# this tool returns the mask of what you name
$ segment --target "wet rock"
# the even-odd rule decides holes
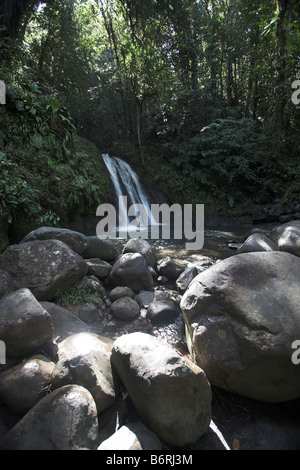
[[[140,308],[138,304],[135,300],[130,297],[123,297],[118,299],[112,303],[110,308],[113,315],[117,318],[121,320],[130,320],[135,318],[139,315],[140,311]]]
[[[71,336],[59,344],[58,355],[58,361],[53,371],[52,384],[53,390],[68,384],[76,384],[85,387],[92,395],[95,401],[99,413],[114,403],[115,397],[110,360],[113,341],[109,339],[90,333],[80,333]]]
[[[38,240],[44,240],[55,239],[59,240],[63,242],[67,245],[74,251],[80,255],[86,250],[87,246],[87,237],[83,234],[79,232],[67,229],[51,227],[41,227],[27,234],[20,243],[24,243],[33,241]]]
[[[96,450],[97,446],[98,428],[98,424],[97,409],[92,396],[88,390],[78,385],[68,385],[50,393],[40,400],[0,441],[0,449],[5,450],[80,450],[85,449]]]
[[[176,302],[168,299],[169,300],[158,300],[150,304],[147,310],[147,318],[154,324],[163,324],[170,323],[178,317],[180,313],[178,306]]]
[[[125,245],[123,249],[123,253],[140,253],[144,258],[148,266],[154,267],[155,266],[157,261],[156,256],[156,254],[153,248],[146,240],[140,238],[136,238],[134,239],[130,239]]]
[[[101,443],[97,450],[107,450],[105,451],[116,450],[161,450],[162,448],[161,444],[157,436],[141,423],[128,423],[124,425],[109,438]]]
[[[0,373],[0,397],[3,403],[12,411],[20,415],[26,414],[40,399],[46,395],[51,383],[52,374],[55,364],[43,355],[37,355],[21,363]]]
[[[181,273],[186,269],[186,265],[182,264],[168,256],[159,261],[157,265],[157,270],[160,275],[168,278],[173,280],[178,278]]]
[[[22,357],[41,347],[48,339],[52,338],[53,329],[50,315],[41,305],[32,294],[30,290],[25,288],[13,292],[3,297],[0,301],[0,322],[1,340],[5,342],[6,348],[6,353],[8,357]]]
[[[109,277],[109,282],[114,286],[126,286],[130,288],[135,291],[146,290],[150,290],[153,286],[153,279],[148,269],[146,262],[144,258],[141,254],[137,253],[128,253],[121,255],[115,263]]]
[[[209,425],[211,412],[211,393],[210,386],[203,371],[199,367],[187,360],[177,351],[169,345],[150,335],[143,333],[132,333],[119,337],[114,343],[111,360],[114,367],[138,412],[143,423],[158,436],[163,443],[171,446],[182,447],[198,440],[207,430]]]
[[[300,397],[300,377],[297,367],[291,360],[291,343],[300,337],[299,294],[300,259],[288,253],[272,251],[266,252],[246,253],[232,257],[217,263],[208,270],[201,273],[194,279],[182,299],[181,307],[186,325],[187,343],[192,356],[206,373],[211,384],[240,395],[267,402],[283,402]]]
[[[50,300],[56,295],[57,291],[63,291],[72,286],[86,274],[87,270],[86,262],[76,253],[72,250],[64,243],[58,240],[46,240],[42,241],[35,241],[9,246],[6,250],[0,257],[0,268],[9,273],[12,277],[14,290],[24,287],[29,288],[38,300]]]

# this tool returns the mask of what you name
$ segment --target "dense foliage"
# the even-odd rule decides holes
[[[105,196],[105,182],[93,168],[96,159],[77,149],[73,138],[77,133],[93,142],[100,150],[117,154],[135,164],[143,176],[163,191],[172,201],[209,203],[229,212],[271,202],[274,196],[287,197],[300,191],[298,157],[300,147],[299,124],[299,107],[291,101],[292,85],[299,75],[300,7],[298,0],[258,1],[228,0],[47,0],[43,3],[33,0],[4,0],[0,9],[2,25],[0,78],[8,84],[8,104],[0,108],[1,128],[1,209],[11,222],[17,208],[39,221],[57,222],[68,209],[68,204],[81,204],[80,193],[90,205]]]

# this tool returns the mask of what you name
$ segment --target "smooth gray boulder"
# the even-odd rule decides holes
[[[130,397],[143,423],[153,432],[157,435],[162,442],[170,446],[182,447],[196,442],[208,429],[211,416],[211,389],[205,374],[200,368],[185,358],[171,346],[155,337],[144,333],[137,332],[121,336],[114,342],[111,359],[114,368]]]
[[[50,393],[40,400],[4,437],[0,439],[0,450],[97,450],[98,426],[98,422],[97,409],[92,396],[88,390],[78,385],[67,385]]]
[[[249,236],[241,246],[237,249],[236,254],[248,253],[249,252],[272,251],[278,251],[278,248],[276,244],[271,241],[269,237],[262,233],[253,233],[253,234]]]
[[[284,402],[300,397],[300,380],[299,367],[292,362],[292,345],[295,340],[300,338],[300,293],[299,289],[300,269],[300,259],[290,253],[275,251],[239,254],[221,261],[200,274],[195,278],[182,298],[181,306],[186,326],[187,343],[192,357],[205,372],[211,384],[237,394],[267,402]]]
[[[35,298],[29,289],[25,288],[13,292],[3,297],[0,301],[0,337],[6,346],[6,353],[8,357],[15,358],[22,357],[41,347],[48,339],[52,338],[53,332],[51,317],[48,313]]]
[[[115,395],[110,360],[113,341],[109,339],[88,332],[86,333],[78,333],[67,338],[59,344],[58,353],[58,361],[53,371],[52,382],[53,389],[59,388],[68,384],[76,384],[85,387],[92,395],[95,401],[99,413],[114,403],[115,399]]]
[[[54,240],[33,241],[16,245],[10,245],[3,254],[0,255],[0,268],[10,274],[13,281],[14,290],[24,287],[29,288],[38,300],[50,300],[56,295],[58,291],[63,291],[72,286],[86,274],[87,270],[86,262],[63,242]]]

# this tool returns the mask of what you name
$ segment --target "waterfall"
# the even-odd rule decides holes
[[[115,195],[117,199],[121,204],[119,208],[119,220],[127,220],[127,227],[130,223],[130,220],[128,216],[127,209],[124,204],[123,199],[118,199],[122,196],[127,196],[129,205],[132,204],[142,204],[148,212],[148,223],[151,223],[151,210],[149,200],[137,174],[133,170],[129,164],[117,157],[111,157],[107,154],[102,154],[103,160],[109,172],[113,186]]]

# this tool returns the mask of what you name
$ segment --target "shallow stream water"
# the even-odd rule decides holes
[[[219,261],[234,255],[235,251],[230,245],[235,246],[235,243],[241,243],[245,234],[245,227],[238,226],[231,230],[206,229],[204,236],[204,247],[200,250],[186,250],[185,242],[181,240],[147,240],[155,249],[158,260],[168,256],[183,264],[187,267],[196,266],[199,272],[208,268],[215,263]],[[133,332],[140,331],[154,335],[163,339],[179,349],[183,352],[187,352],[185,337],[185,329],[182,314],[172,323],[164,325],[152,325],[150,321],[146,318],[147,308],[142,308],[139,317],[128,322],[116,320],[113,316],[108,313],[97,325],[93,325],[94,332],[115,339],[121,335]],[[163,290],[168,296],[179,304],[182,297],[176,289],[175,282],[160,283],[160,281],[155,281],[154,290]],[[121,241],[125,244],[127,240]]]

